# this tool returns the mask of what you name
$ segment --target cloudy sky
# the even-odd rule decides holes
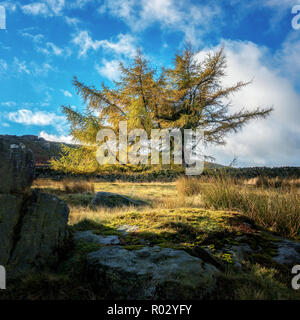
[[[275,110],[269,120],[253,121],[237,134],[228,137],[226,146],[209,148],[208,152],[220,163],[229,164],[235,156],[238,166],[300,166],[300,30],[292,29],[292,19],[297,22],[292,10],[295,5],[300,5],[300,0],[150,0],[70,0],[0,1],[0,6],[5,7],[6,15],[6,29],[0,30],[0,134],[35,134],[50,140],[69,141],[68,125],[61,111],[61,105],[70,105],[79,110],[83,107],[72,86],[72,77],[76,75],[79,80],[91,85],[100,86],[102,82],[111,86],[111,80],[118,79],[118,63],[121,59],[126,63],[135,53],[136,48],[141,48],[154,66],[171,65],[174,54],[182,49],[186,39],[200,50],[196,58],[201,59],[206,53],[223,45],[228,59],[228,71],[224,84],[231,84],[239,80],[253,80],[252,84],[232,98],[232,109],[274,106]]]

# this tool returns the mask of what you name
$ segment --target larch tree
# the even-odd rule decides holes
[[[143,129],[150,134],[154,119],[154,110],[158,104],[159,97],[161,96],[160,87],[161,79],[154,79],[154,72],[139,50],[131,65],[127,67],[122,63],[120,63],[120,80],[114,82],[114,88],[109,88],[102,84],[102,88],[98,90],[94,87],[89,87],[78,81],[76,77],[73,80],[73,84],[86,106],[85,111],[81,113],[68,106],[63,106],[62,109],[70,124],[71,134],[75,142],[80,145],[76,147],[63,146],[61,158],[51,161],[52,167],[57,170],[70,171],[75,173],[94,172],[100,169],[99,165],[96,159],[96,139],[97,133],[100,129],[111,128],[118,134],[120,121],[127,121],[128,130],[139,128]]]
[[[213,54],[209,54],[201,61],[197,61],[196,54],[189,45],[183,53],[175,56],[174,68],[167,70],[167,82],[170,88],[161,106],[161,111],[156,116],[162,127],[176,127],[182,129],[194,129],[199,127],[204,131],[206,143],[213,144],[224,144],[226,135],[232,131],[236,132],[244,125],[253,119],[264,118],[271,114],[272,108],[257,108],[252,111],[248,111],[243,108],[239,111],[234,113],[230,113],[230,102],[227,101],[229,97],[250,83],[239,82],[229,87],[223,87],[221,80],[225,76],[226,64],[226,58],[224,54],[223,48]]]
[[[230,132],[236,132],[252,119],[266,118],[271,112],[273,108],[257,108],[251,112],[243,108],[237,112],[230,112],[230,106],[229,97],[250,83],[239,82],[229,87],[223,87],[222,82],[226,68],[226,58],[222,49],[213,54],[209,54],[201,60],[197,59],[197,53],[188,45],[185,50],[180,54],[175,55],[174,67],[162,70],[159,77],[139,51],[133,61],[128,67],[120,63],[121,78],[112,89],[104,86],[99,90],[85,85],[74,78],[73,84],[86,105],[86,110],[82,113],[76,111],[69,107],[63,106],[63,111],[66,115],[71,127],[71,136],[81,145],[76,148],[64,146],[61,159],[52,160],[52,168],[61,170],[77,172],[94,172],[101,169],[96,159],[96,135],[99,130],[105,128],[112,128],[117,134],[119,122],[126,120],[128,125],[128,129],[143,128],[150,135],[151,129],[156,128],[203,129],[205,136],[205,143],[210,144],[224,144],[226,135]]]

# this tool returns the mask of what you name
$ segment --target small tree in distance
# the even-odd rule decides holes
[[[239,112],[230,113],[229,97],[250,83],[239,82],[229,87],[223,87],[221,81],[225,75],[226,61],[223,48],[212,54],[208,54],[201,62],[195,59],[196,52],[188,45],[181,54],[176,54],[173,68],[163,69],[158,76],[139,50],[129,67],[120,63],[121,76],[119,81],[114,83],[114,88],[104,86],[99,90],[92,86],[87,86],[80,82],[75,77],[73,81],[74,86],[86,105],[86,110],[81,113],[67,106],[62,107],[70,124],[72,137],[81,145],[76,148],[64,146],[62,157],[57,160],[52,160],[52,168],[61,170],[76,172],[95,172],[101,169],[96,160],[96,135],[99,130],[105,128],[113,128],[117,134],[119,121],[126,120],[128,124],[128,130],[136,128],[144,128],[149,135],[152,128],[165,128],[194,129],[199,127],[204,130],[206,144],[224,144],[226,135],[230,132],[236,132],[252,119],[265,118],[271,113],[272,108],[257,108],[253,111],[249,111],[242,108]]]

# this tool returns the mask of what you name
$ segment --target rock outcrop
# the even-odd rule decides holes
[[[105,207],[112,207],[133,206],[137,206],[143,205],[147,204],[143,201],[138,200],[134,200],[130,198],[123,195],[107,192],[97,192],[95,196],[91,203],[91,206],[94,207],[100,206]]]
[[[57,256],[57,251],[64,242],[67,235],[67,225],[69,210],[65,202],[51,195],[41,193],[37,190],[29,191],[34,175],[34,157],[31,151],[26,146],[15,139],[10,137],[0,137],[0,173],[1,177],[0,186],[0,264],[6,268],[8,278],[13,278],[28,272],[37,270],[49,262],[54,262]]]
[[[86,231],[79,231],[75,232],[74,236],[74,240],[77,241],[84,240],[82,241],[90,242],[102,245],[113,245],[120,244],[120,241],[118,236],[114,235],[110,235],[106,236],[98,235],[95,234],[90,230]]]
[[[199,258],[192,256],[182,250],[175,250],[170,248],[150,247],[144,247],[139,250],[127,250],[119,246],[106,246],[97,251],[89,253],[87,258],[90,274],[94,275],[96,281],[100,287],[105,287],[107,294],[115,299],[200,299],[214,289],[216,282],[216,276],[221,272],[214,266],[205,262]]]
[[[13,138],[7,137],[1,137],[0,142],[0,190],[1,193],[21,193],[29,187],[30,187],[34,177],[34,158],[33,154],[24,144],[19,142]]]

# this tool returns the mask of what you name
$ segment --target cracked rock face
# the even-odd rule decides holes
[[[51,195],[42,193],[36,190],[27,192],[31,185],[34,174],[34,158],[32,152],[21,143],[17,142],[12,137],[0,137],[0,245],[0,264],[6,268],[8,278],[14,278],[28,272],[31,272],[39,269],[50,261],[55,261],[57,255],[57,251],[63,244],[67,236],[67,225],[69,210],[65,202]]]
[[[22,193],[25,189],[30,187],[34,177],[34,158],[33,154],[30,150],[26,148],[24,144],[13,138],[9,137],[0,137],[0,178],[1,176],[0,185],[0,193]]]
[[[20,213],[22,206],[23,200],[23,196],[18,196],[7,194],[0,194],[0,244],[1,242],[0,249],[0,265],[4,266],[8,263],[13,245],[15,238],[14,231],[16,227],[20,217]]]
[[[14,229],[15,235],[15,242],[13,245],[7,268],[10,277],[15,277],[29,271],[38,270],[48,263],[55,262],[57,251],[64,242],[67,235],[67,225],[69,210],[65,202],[51,195],[36,191],[28,198],[27,198],[19,219],[18,226]]]
[[[100,287],[105,287],[110,296],[119,299],[197,299],[201,298],[212,290],[216,283],[215,277],[220,271],[214,266],[205,262],[199,258],[192,256],[182,250],[176,250],[168,248],[152,247],[145,247],[139,250],[127,250],[119,246],[106,246],[97,251],[89,253],[87,258],[89,267]]]

